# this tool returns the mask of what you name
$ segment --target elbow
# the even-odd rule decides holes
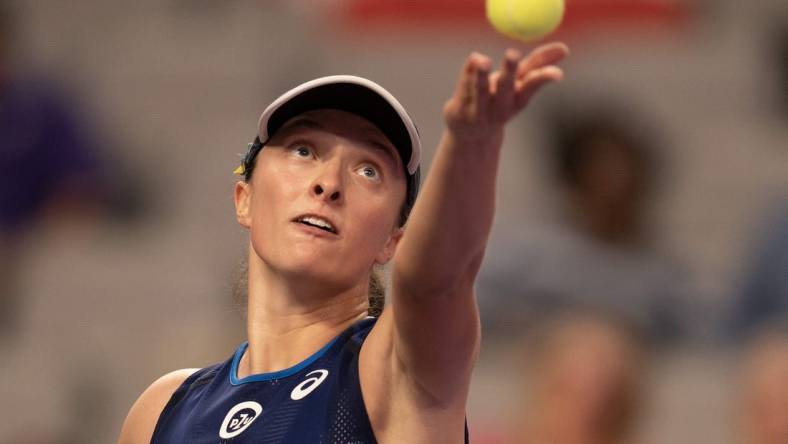
[[[427,267],[394,261],[392,272],[392,284],[399,294],[405,294],[417,298],[424,297],[435,298],[446,297],[472,289],[483,259],[484,251],[480,251],[464,263],[445,263]]]

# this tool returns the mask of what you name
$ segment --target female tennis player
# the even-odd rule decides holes
[[[501,68],[492,72],[491,59],[475,52],[467,58],[455,91],[444,107],[445,129],[430,173],[416,202],[421,148],[415,126],[396,99],[372,81],[350,76],[326,77],[302,84],[274,101],[261,115],[257,138],[245,157],[234,192],[237,221],[249,232],[247,341],[226,361],[207,368],[178,370],[155,381],[133,405],[123,426],[119,443],[204,443],[229,442],[282,443],[466,443],[465,411],[471,374],[479,349],[480,327],[473,286],[483,256],[494,213],[495,183],[505,124],[522,109],[537,90],[564,75],[556,65],[569,51],[562,43],[542,45],[525,57],[512,48],[506,51]],[[369,317],[369,289],[373,269],[392,260],[390,302],[379,317]]]

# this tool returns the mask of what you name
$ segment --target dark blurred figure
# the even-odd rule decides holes
[[[13,12],[9,3],[5,2],[0,6],[0,343],[5,342],[17,329],[21,303],[17,277],[25,262],[23,243],[38,222],[44,219],[56,220],[65,215],[91,216],[103,190],[96,147],[86,132],[82,122],[73,105],[63,97],[50,81],[19,78],[13,70],[11,57],[14,34]]]
[[[544,314],[574,307],[595,307],[619,314],[635,322],[655,341],[666,343],[680,338],[683,332],[680,306],[688,297],[686,278],[678,267],[653,252],[646,225],[649,198],[658,174],[655,150],[660,146],[653,132],[646,131],[628,115],[599,107],[591,112],[565,111],[552,113],[548,126],[549,160],[562,200],[558,205],[560,217],[542,227],[536,222],[523,224],[515,233],[504,233],[488,257],[489,264],[483,276],[480,302],[487,313],[487,325],[504,327],[510,324],[526,324]]]
[[[607,245],[625,248],[639,248],[647,241],[643,227],[644,206],[653,181],[656,168],[650,135],[640,133],[621,115],[603,111],[593,115],[554,115],[550,137],[553,146],[552,161],[556,178],[568,198],[568,209],[574,225],[592,239]]]
[[[772,206],[757,231],[759,235],[747,269],[741,290],[733,307],[731,335],[734,340],[740,341],[774,320],[788,317],[788,198]]]
[[[776,97],[779,107],[782,111],[783,117],[788,118],[788,15],[785,15],[772,33],[773,37],[769,45],[773,53],[769,60],[773,65],[777,74],[777,92]]]
[[[527,444],[616,444],[629,443],[641,409],[646,354],[636,330],[616,318],[591,312],[578,313],[560,315],[536,327],[525,353],[525,372],[531,385],[520,418],[521,428],[513,442]]]
[[[747,444],[788,444],[788,324],[784,322],[780,325],[767,327],[751,341],[747,351],[745,364],[741,382],[741,403],[740,442]]]

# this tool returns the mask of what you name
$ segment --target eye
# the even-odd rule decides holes
[[[311,149],[305,146],[297,146],[293,150],[297,156],[302,157],[309,157],[311,154]]]
[[[377,170],[377,169],[372,166],[368,165],[365,165],[358,170],[361,175],[370,179],[379,179],[379,174]]]

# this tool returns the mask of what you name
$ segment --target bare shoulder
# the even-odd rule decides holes
[[[118,444],[125,444],[150,443],[159,416],[174,392],[186,379],[199,369],[193,368],[177,370],[162,376],[150,385],[140,396],[132,406],[123,424]]]

